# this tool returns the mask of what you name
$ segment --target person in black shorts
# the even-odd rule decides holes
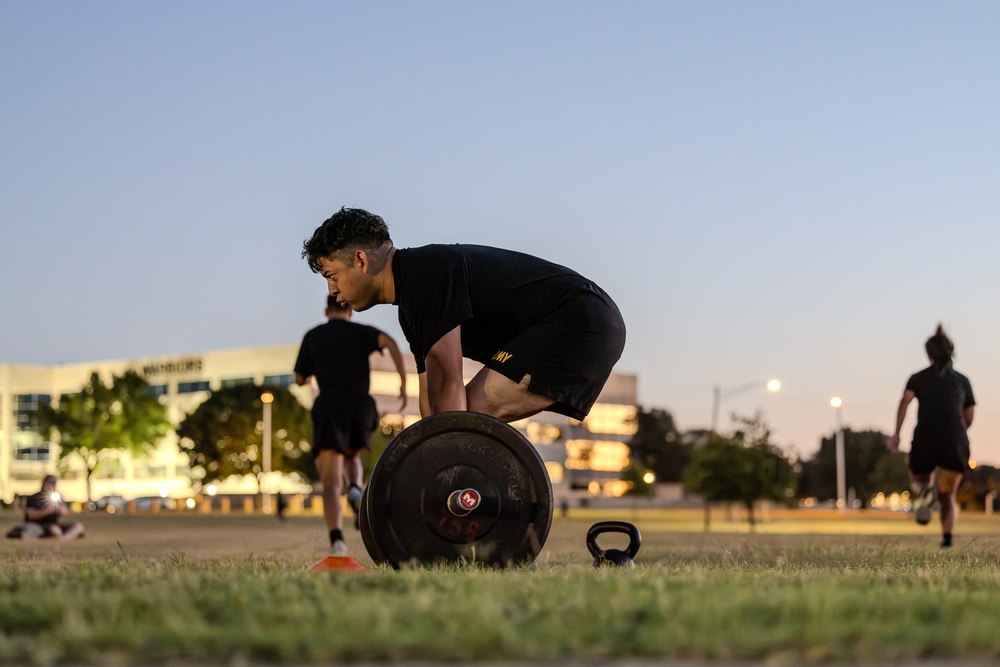
[[[922,525],[930,522],[934,497],[933,473],[937,470],[936,485],[942,532],[942,547],[950,547],[957,516],[957,492],[965,472],[969,468],[970,446],[967,430],[973,421],[975,402],[969,378],[953,369],[954,345],[939,324],[935,334],[926,341],[925,347],[931,366],[909,377],[897,411],[895,432],[886,442],[891,451],[898,450],[902,426],[909,403],[916,397],[918,404],[917,423],[914,431],[909,460],[911,485],[915,496],[913,504],[916,521]]]
[[[359,312],[381,303],[397,305],[399,321],[415,359],[420,382],[420,414],[424,416],[455,410],[485,413],[510,423],[547,409],[580,420],[585,419],[624,349],[626,330],[619,308],[598,285],[570,269],[520,252],[476,245],[437,245],[395,249],[383,218],[360,209],[343,208],[319,226],[304,244],[303,254],[312,270],[327,279],[330,295]],[[485,367],[465,385],[463,377],[463,356],[482,363]]]
[[[56,489],[58,478],[54,475],[48,475],[44,478],[40,491],[26,498],[24,518],[26,522],[32,522],[41,526],[46,537],[59,537],[63,539],[74,539],[80,537],[84,534],[84,527],[81,522],[63,519],[69,512],[68,506],[61,499]]]
[[[332,556],[347,556],[347,547],[343,537],[343,514],[340,501],[345,476],[349,486],[348,500],[356,515],[360,509],[363,473],[360,452],[371,447],[370,436],[378,424],[379,417],[374,401],[369,393],[370,373],[369,358],[372,353],[388,350],[400,377],[401,410],[405,408],[407,400],[405,371],[401,352],[393,338],[374,327],[351,322],[352,310],[331,296],[327,300],[327,322],[308,331],[304,336],[294,368],[296,382],[300,387],[315,378],[318,390],[311,412],[313,427],[312,450],[323,487],[324,515],[329,532]]]

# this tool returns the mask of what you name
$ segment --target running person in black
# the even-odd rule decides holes
[[[582,420],[588,414],[625,346],[625,326],[617,306],[600,287],[572,270],[523,253],[476,245],[435,245],[406,249],[395,249],[383,218],[363,210],[343,208],[322,224],[304,244],[303,254],[312,269],[326,278],[331,296],[360,312],[380,303],[399,306],[399,320],[416,361],[420,382],[420,411],[422,416],[457,410],[488,414],[509,422],[548,410]],[[463,379],[463,355],[485,366],[466,386]]]
[[[344,476],[349,484],[348,499],[356,514],[360,508],[363,473],[359,452],[370,447],[370,435],[378,423],[379,416],[374,401],[369,393],[370,371],[369,358],[372,353],[388,349],[400,377],[400,410],[404,409],[407,401],[404,366],[399,347],[390,336],[373,327],[350,322],[352,310],[329,296],[326,311],[328,322],[312,329],[305,334],[294,368],[296,383],[301,386],[309,382],[309,377],[315,377],[319,390],[311,411],[313,426],[313,453],[323,486],[324,517],[329,531],[332,556],[347,556],[347,546],[343,539],[343,514],[340,501]]]
[[[970,446],[967,431],[973,420],[975,401],[970,382],[965,376],[954,370],[952,363],[954,345],[939,324],[935,335],[926,341],[925,347],[931,366],[911,376],[906,385],[897,413],[895,432],[886,443],[891,451],[897,451],[900,443],[900,432],[909,403],[916,397],[918,404],[917,424],[914,431],[909,460],[911,486],[915,495],[914,510],[918,523],[925,524],[930,522],[933,497],[932,475],[937,469],[937,498],[940,504],[940,518],[943,536],[941,546],[950,548],[957,515],[956,495],[970,459]]]

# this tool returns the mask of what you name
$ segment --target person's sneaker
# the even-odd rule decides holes
[[[348,548],[346,544],[343,540],[338,539],[333,542],[330,549],[330,554],[333,556],[343,557],[348,555]]]
[[[933,488],[928,484],[914,500],[913,506],[916,522],[921,525],[926,525],[931,521],[934,501]]]
[[[358,485],[352,484],[347,495],[349,504],[356,516],[360,514],[361,508],[361,502],[363,494],[362,490]]]

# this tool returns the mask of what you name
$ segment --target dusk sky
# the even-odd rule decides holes
[[[970,434],[974,459],[1000,466],[1000,308],[996,307],[1000,241],[1000,4],[993,2],[558,1],[530,2],[122,2],[3,2],[0,8],[0,363],[41,364],[188,354],[217,349],[293,343],[322,319],[326,285],[300,258],[302,241],[341,205],[366,208],[385,217],[398,247],[462,241],[526,251],[571,267],[599,283],[619,303],[628,327],[628,343],[617,370],[638,375],[641,405],[670,410],[682,429],[708,428],[714,389],[761,383],[724,401],[722,427],[731,413],[762,412],[777,445],[809,457],[836,426],[830,396],[843,396],[846,426],[890,431],[906,378],[927,364],[922,345],[941,321],[957,343],[956,367],[970,377],[979,406]],[[354,316],[402,340],[393,306],[380,306]],[[902,448],[908,450],[916,409],[912,405]],[[771,376],[784,383],[776,395],[762,388]]]

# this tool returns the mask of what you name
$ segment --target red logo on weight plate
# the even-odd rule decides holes
[[[470,512],[480,505],[481,498],[480,494],[475,490],[470,488],[462,491],[459,497],[459,503],[462,508]]]

